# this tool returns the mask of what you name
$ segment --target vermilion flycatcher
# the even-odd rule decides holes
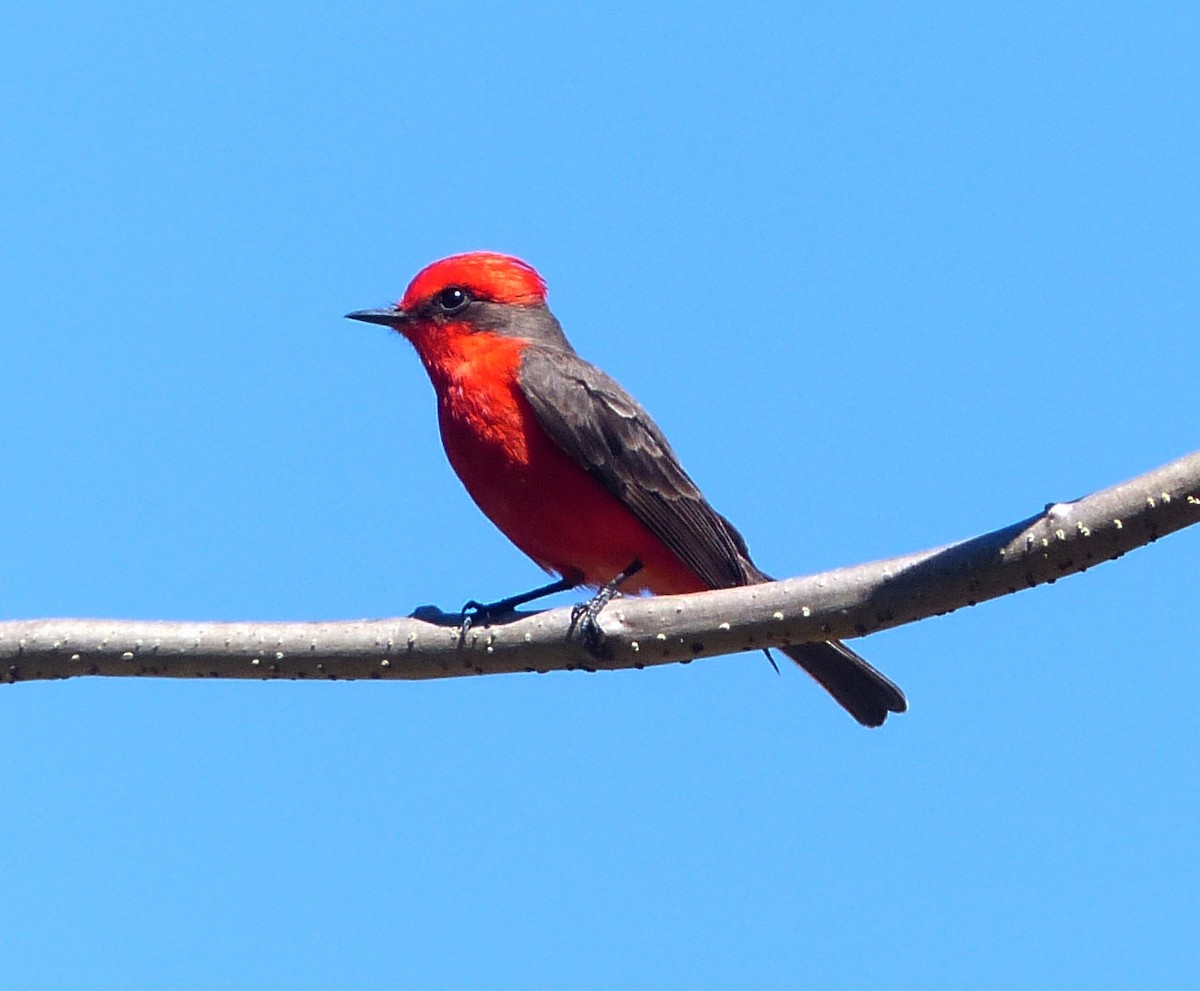
[[[347,314],[351,318],[393,327],[414,345],[436,391],[441,436],[448,459],[480,509],[529,557],[560,580],[535,591],[480,608],[485,616],[553,591],[579,586],[670,594],[760,583],[771,580],[751,560],[741,533],[709,505],[645,410],[609,376],[577,355],[546,303],[546,285],[536,271],[516,257],[478,251],[436,261],[417,274],[396,306]],[[837,641],[782,648],[863,725],[876,726],[907,705],[901,690],[858,655]]]

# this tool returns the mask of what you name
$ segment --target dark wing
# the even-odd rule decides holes
[[[567,453],[625,505],[711,587],[727,587],[769,580],[750,560],[744,541],[733,525],[710,506],[682,467],[664,436],[642,407],[611,378],[569,350],[533,344],[523,352],[519,384],[542,426]],[[893,683],[845,645],[837,641],[789,646],[783,651],[813,677],[864,726],[881,726],[889,712],[905,712],[908,703]]]
[[[715,588],[742,585],[758,576],[750,561],[742,538],[735,528],[711,507],[680,464],[671,447],[645,410],[612,378],[571,351],[532,344],[523,351],[519,381],[523,393],[547,433],[709,585]]]

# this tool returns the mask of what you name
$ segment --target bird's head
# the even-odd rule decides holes
[[[486,333],[569,348],[559,324],[546,306],[546,284],[535,269],[518,258],[494,252],[474,252],[446,257],[425,267],[413,278],[400,301],[393,306],[349,313],[347,318],[390,326],[411,340],[423,357],[451,338]]]

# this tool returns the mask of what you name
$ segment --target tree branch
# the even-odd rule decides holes
[[[425,607],[409,618],[315,623],[214,623],[55,619],[0,622],[0,677],[10,682],[90,675],[230,678],[415,679],[525,671],[634,668],[792,643],[856,637],[942,613],[1078,573],[1200,520],[1200,451],[1124,483],[1070,503],[1051,504],[1041,513],[997,531],[939,549],[770,584],[679,596],[620,599],[601,614],[608,656],[598,660],[570,632],[570,608],[526,614],[460,635],[461,616]]]

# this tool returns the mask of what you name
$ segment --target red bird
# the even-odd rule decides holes
[[[578,586],[671,594],[762,583],[771,579],[752,562],[741,534],[707,502],[645,410],[609,376],[577,355],[547,306],[545,282],[533,268],[515,257],[478,251],[442,259],[419,272],[395,307],[349,313],[350,318],[393,327],[413,344],[436,390],[440,430],[448,459],[477,505],[520,550],[561,581],[481,608],[485,615],[510,608],[546,593]],[[845,645],[837,641],[789,646],[782,650],[822,685],[860,724],[880,726],[890,712],[905,712],[907,703],[899,688]],[[608,600],[601,592],[591,616]]]

